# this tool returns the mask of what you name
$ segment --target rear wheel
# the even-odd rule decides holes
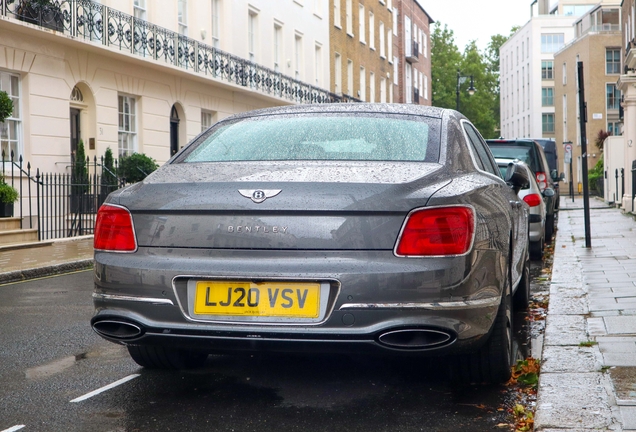
[[[156,346],[131,345],[127,347],[130,355],[137,364],[143,367],[153,369],[168,369],[172,370],[185,369],[190,369],[200,367],[204,364],[209,355],[204,352],[181,350]]]
[[[530,258],[533,260],[540,260],[543,258],[544,240],[542,237],[539,241],[534,242],[530,241],[529,246]]]
[[[554,234],[554,229],[555,219],[554,214],[551,214],[546,216],[545,229],[545,241],[547,242],[551,242],[553,234]]]
[[[503,383],[510,379],[512,362],[512,310],[509,277],[489,339],[479,351],[456,357],[451,367],[451,373],[453,381],[466,384],[473,383]]]

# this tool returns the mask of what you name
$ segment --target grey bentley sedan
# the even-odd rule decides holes
[[[201,366],[209,354],[272,351],[293,352],[346,352],[364,355],[391,354],[444,357],[455,377],[468,382],[502,382],[509,378],[512,359],[512,308],[528,306],[528,207],[516,194],[529,181],[525,170],[511,162],[503,178],[482,136],[470,122],[456,111],[422,106],[377,104],[327,104],[273,108],[235,115],[213,125],[143,181],[112,193],[98,211],[94,237],[95,273],[93,329],[106,340],[125,345],[135,362],[144,367],[174,369]]]

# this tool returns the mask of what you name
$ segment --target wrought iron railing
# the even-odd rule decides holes
[[[57,239],[92,234],[97,210],[109,193],[125,185],[127,181],[120,176],[116,159],[112,168],[105,166],[103,156],[99,161],[96,157],[91,161],[88,157],[84,164],[84,168],[79,175],[73,160],[71,164],[71,173],[43,173],[37,168],[34,173],[30,163],[25,163],[22,156],[17,157],[12,153],[9,158],[3,151],[1,162],[2,176],[6,182],[18,190],[19,194],[18,202],[14,206],[14,217],[19,217],[22,222],[22,228],[38,228],[38,240]]]
[[[245,88],[300,103],[360,102],[356,98],[346,95],[341,96],[305,83],[245,59],[238,57],[192,39],[178,33],[153,24],[91,0],[0,0],[0,15],[12,18],[68,34],[74,37],[177,67],[215,79],[228,82]]]

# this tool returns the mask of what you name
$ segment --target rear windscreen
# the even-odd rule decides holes
[[[358,113],[347,114],[276,115],[250,118],[218,124],[197,140],[177,162],[266,161],[317,160],[386,161],[417,161],[438,162],[441,120],[435,118],[399,115],[384,115],[380,117]]]
[[[489,143],[490,150],[495,158],[508,159],[518,159],[528,164],[532,171],[536,171],[537,164],[531,147],[508,145],[492,144]]]

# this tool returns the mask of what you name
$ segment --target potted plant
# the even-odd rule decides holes
[[[91,199],[88,195],[90,183],[87,166],[87,160],[83,140],[80,139],[76,153],[72,161],[71,186],[71,211],[74,213],[85,213],[90,211],[90,205]]]
[[[4,178],[0,175],[0,217],[13,217],[14,204],[18,199],[18,191],[13,187],[5,182]]]
[[[114,159],[112,150],[108,147],[103,158],[102,167],[102,171],[99,202],[101,204],[111,192],[115,191],[118,187],[118,181],[116,168],[114,166]]]

